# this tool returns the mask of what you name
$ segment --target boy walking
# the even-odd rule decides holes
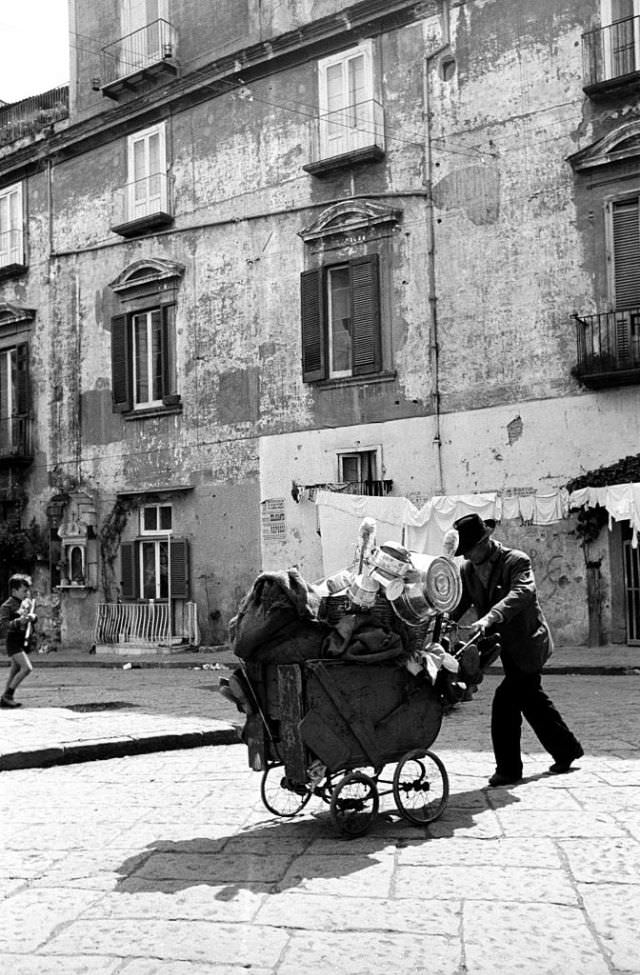
[[[28,597],[32,579],[28,575],[14,574],[9,579],[9,597],[0,607],[0,638],[6,638],[6,651],[10,661],[9,676],[5,690],[0,700],[0,708],[10,708],[22,706],[14,698],[14,692],[19,685],[33,670],[28,654],[34,643],[33,624],[37,617],[30,611],[31,607],[22,603]]]

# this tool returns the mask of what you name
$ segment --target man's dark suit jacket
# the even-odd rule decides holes
[[[517,670],[526,673],[539,673],[552,651],[551,635],[538,600],[536,586],[530,559],[524,552],[502,546],[499,542],[493,541],[494,548],[490,557],[493,562],[491,571],[486,588],[480,580],[471,561],[464,561],[461,568],[463,592],[460,604],[451,615],[457,621],[473,604],[480,618],[494,609],[500,613],[502,620],[492,625],[489,631],[499,632],[501,637],[502,659],[506,672]]]

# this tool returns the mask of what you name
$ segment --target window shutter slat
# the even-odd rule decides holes
[[[310,382],[326,378],[325,324],[324,326],[323,275],[321,269],[301,273],[301,312],[302,334],[302,359],[303,381]]]
[[[187,599],[189,596],[188,543],[185,539],[170,539],[171,593],[172,598],[178,598]]]
[[[24,416],[28,414],[30,408],[29,385],[29,350],[28,343],[22,343],[16,347],[16,397],[15,412],[17,415]]]
[[[122,598],[131,600],[139,598],[139,581],[137,569],[136,548],[135,543],[127,542],[121,544],[120,550],[121,570],[121,588]]]
[[[111,331],[112,379],[112,396],[114,412],[123,412],[132,409],[129,343],[129,332],[127,319],[126,315],[112,317]]]
[[[615,281],[615,302],[617,310],[640,307],[640,216],[638,206],[638,199],[621,203],[615,204],[613,210],[614,259]]]
[[[352,308],[353,375],[359,375],[379,371],[381,366],[380,316],[379,293],[379,268],[378,255],[374,254],[351,262]]]

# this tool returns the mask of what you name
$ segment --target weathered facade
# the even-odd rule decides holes
[[[71,2],[71,70],[68,117],[48,118],[36,132],[20,130],[0,146],[0,234],[0,347],[12,392],[2,400],[4,513],[50,532],[50,575],[39,584],[57,594],[65,645],[147,639],[150,644],[224,641],[228,619],[259,570],[297,565],[309,581],[324,575],[314,507],[306,488],[338,482],[357,492],[423,498],[494,491],[499,498],[547,496],[582,473],[639,451],[640,361],[634,271],[639,266],[640,118],[635,100],[640,56],[634,32],[640,12],[615,1],[572,2],[401,0],[221,0],[214,6],[187,0]],[[501,521],[498,536],[532,552],[547,613],[562,643],[629,639],[629,598],[622,565],[629,552],[625,521],[582,548],[574,515],[537,525],[523,513]],[[14,450],[18,419],[30,428],[29,448]],[[599,323],[612,332],[611,348],[593,344]],[[626,55],[610,33],[630,22]]]

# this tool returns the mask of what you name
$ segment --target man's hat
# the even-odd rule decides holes
[[[471,550],[473,547],[486,538],[492,533],[493,528],[482,519],[476,512],[462,517],[454,522],[454,527],[457,531],[459,536],[458,546],[455,553],[456,556],[463,555]]]

